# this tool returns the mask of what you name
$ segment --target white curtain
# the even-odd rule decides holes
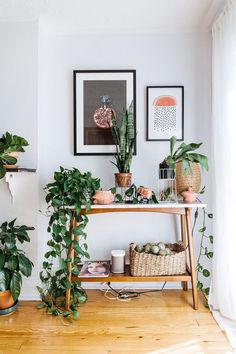
[[[213,176],[214,224],[213,228],[214,242],[214,253],[212,277],[212,285],[209,301],[216,319],[220,322],[221,326],[225,329],[228,336],[231,341],[235,338],[235,343],[231,343],[236,347],[236,0],[228,0],[222,13],[214,24],[212,29],[213,39],[213,100],[212,133],[213,143],[212,147],[213,157]]]

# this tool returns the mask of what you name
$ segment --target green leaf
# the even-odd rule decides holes
[[[21,289],[21,285],[22,281],[19,273],[14,273],[12,276],[10,284],[10,290],[14,301],[16,301],[18,298],[20,294]]]
[[[35,307],[38,309],[42,309],[46,307],[47,305],[46,304],[42,302],[42,303],[39,304]]]
[[[79,312],[77,310],[73,310],[72,313],[73,317],[77,319],[81,318],[80,317]]]
[[[0,291],[4,291],[9,289],[10,283],[10,277],[8,272],[4,269],[3,269],[1,270],[0,271]]]
[[[203,272],[202,272],[205,277],[209,277],[210,276],[210,272],[206,269],[204,269]]]
[[[204,233],[206,231],[206,227],[204,227],[198,230],[200,233]]]
[[[170,152],[171,158],[173,156],[173,152],[174,148],[175,145],[177,140],[176,136],[172,136],[170,140]]]
[[[203,289],[203,285],[199,280],[197,283],[197,289],[199,290]]]
[[[6,259],[4,254],[2,250],[0,248],[0,270],[3,268],[5,263],[5,259]]]
[[[212,219],[213,218],[213,214],[211,212],[210,214],[209,212],[208,217]]]
[[[19,255],[17,256],[19,265],[19,269],[23,275],[26,275],[24,276],[29,277],[31,275],[32,271],[32,264],[28,258],[23,255]]]
[[[206,254],[209,259],[213,258],[213,252],[209,252]]]
[[[8,269],[11,271],[17,270],[18,266],[18,263],[17,256],[13,256],[15,255],[11,256],[10,256],[8,260],[7,265]]]
[[[212,245],[213,243],[213,235],[211,235],[209,236],[210,242]]]
[[[208,296],[210,292],[210,288],[208,287],[209,288],[205,288],[204,291],[207,296]]]

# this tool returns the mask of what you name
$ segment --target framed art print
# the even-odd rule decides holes
[[[74,81],[74,155],[112,155],[115,151],[115,146],[112,139],[111,130],[111,118],[113,113],[119,127],[122,117],[123,111],[127,109],[131,103],[133,103],[134,119],[134,123],[136,120],[136,107],[135,103],[136,77],[136,70],[76,70],[73,77]]]
[[[178,141],[182,141],[184,138],[184,86],[148,86],[147,89],[147,141],[168,141],[172,136],[176,136]]]

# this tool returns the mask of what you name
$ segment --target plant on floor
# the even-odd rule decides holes
[[[60,171],[54,173],[54,181],[46,185],[45,189],[46,193],[46,202],[48,203],[49,225],[47,231],[52,235],[47,244],[49,248],[45,255],[45,260],[43,263],[43,270],[40,275],[43,286],[38,288],[42,302],[37,308],[46,308],[48,313],[56,316],[61,315],[68,318],[79,318],[77,307],[86,301],[86,292],[82,289],[80,280],[75,280],[68,278],[71,271],[73,276],[79,276],[78,263],[80,263],[83,257],[90,258],[87,249],[85,228],[89,220],[86,215],[81,214],[82,207],[86,205],[86,212],[90,209],[94,192],[100,188],[100,180],[92,177],[91,172],[81,173],[76,167],[71,170],[60,167]],[[67,288],[70,289],[70,309],[65,309]],[[55,271],[53,268],[57,259],[59,262],[59,268]],[[73,260],[73,252],[76,254]]]
[[[6,169],[3,165],[15,165],[17,161],[16,153],[21,152],[25,152],[24,147],[25,147],[29,145],[27,141],[23,138],[19,136],[10,134],[11,133],[7,132],[0,139],[0,179],[4,177],[6,173]]]
[[[170,155],[167,156],[163,162],[164,163],[165,161],[167,165],[166,169],[167,168],[175,169],[176,165],[176,163],[181,162],[182,162],[182,168],[184,173],[189,172],[187,173],[192,173],[191,165],[190,163],[192,162],[199,163],[201,167],[207,171],[208,171],[208,160],[207,156],[198,153],[192,152],[198,149],[202,144],[203,143],[192,143],[188,144],[182,143],[174,152],[174,149],[177,139],[175,136],[172,136],[170,140]]]
[[[30,238],[28,234],[28,231],[34,230],[34,227],[29,227],[24,225],[18,226],[15,225],[16,219],[15,219],[10,222],[4,222],[0,227],[0,291],[3,292],[10,291],[12,298],[12,304],[17,300],[19,296],[21,291],[22,281],[22,275],[27,277],[31,276],[33,263],[27,258],[24,251],[18,248],[17,244],[19,241],[22,245],[25,242],[30,242]]]

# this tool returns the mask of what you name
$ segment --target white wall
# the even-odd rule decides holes
[[[40,39],[39,60],[39,108],[39,168],[40,190],[48,181],[52,180],[53,173],[61,165],[65,167],[77,167],[83,171],[90,170],[96,176],[100,177],[102,182],[102,188],[108,188],[114,185],[114,166],[110,163],[111,157],[103,156],[73,156],[73,109],[72,70],[77,69],[137,69],[137,142],[138,154],[134,159],[132,166],[133,180],[137,185],[141,184],[156,189],[158,177],[158,165],[167,154],[169,147],[169,142],[145,142],[146,130],[146,85],[185,85],[185,142],[202,141],[206,143],[207,133],[202,134],[202,126],[206,126],[210,113],[210,100],[211,42],[210,35],[206,33],[200,34],[154,34],[55,36],[49,36],[41,35]],[[175,237],[176,223],[173,217],[164,215],[116,214],[90,216],[90,221],[87,229],[89,249],[92,259],[106,259],[110,257],[110,250],[116,248],[127,248],[130,241],[145,242],[152,240],[174,241]],[[41,249],[44,253],[47,234],[45,233],[47,220],[42,217],[40,221]],[[203,148],[203,153],[208,153],[207,144]],[[41,198],[40,208],[46,208]]]
[[[35,22],[22,23],[0,23],[0,136],[7,131],[24,137],[30,142],[30,148],[26,148],[27,153],[22,155],[19,159],[21,166],[35,168],[37,165],[37,97],[38,41],[38,24]]]
[[[25,23],[17,24],[0,24],[1,51],[0,60],[0,98],[1,102],[0,109],[1,131],[13,131],[26,137],[31,142],[28,151],[22,156],[21,165],[35,168],[38,156],[38,187],[35,181],[30,182],[37,195],[39,190],[40,200],[28,201],[33,219],[37,225],[37,242],[32,244],[32,257],[35,264],[42,263],[48,236],[46,231],[48,218],[38,213],[38,209],[45,210],[43,187],[53,178],[53,173],[60,165],[70,168],[74,166],[84,171],[89,170],[96,176],[101,178],[103,188],[108,188],[114,184],[114,166],[110,163],[111,157],[101,156],[73,156],[73,108],[72,73],[74,69],[137,69],[137,140],[138,154],[134,159],[132,166],[133,180],[137,185],[142,184],[157,189],[158,165],[169,151],[168,142],[146,142],[146,85],[185,85],[185,142],[203,141],[205,146],[202,151],[208,154],[208,139],[210,108],[211,37],[208,33],[190,34],[153,34],[57,36],[48,36],[42,31],[39,38],[36,24]],[[131,241],[143,242],[154,240],[173,241],[178,227],[174,218],[166,215],[109,214],[91,216],[87,230],[89,247],[91,258],[108,259],[112,248],[126,248]],[[5,184],[1,190],[0,195],[5,194],[0,200],[1,216],[2,220],[12,213],[12,206],[3,202],[8,194]],[[25,283],[22,298],[32,298],[36,296],[34,288],[38,283],[35,272],[31,284]],[[24,221],[25,214],[18,209],[20,221]],[[196,248],[199,243],[196,238]],[[204,177],[207,183],[208,177]]]

